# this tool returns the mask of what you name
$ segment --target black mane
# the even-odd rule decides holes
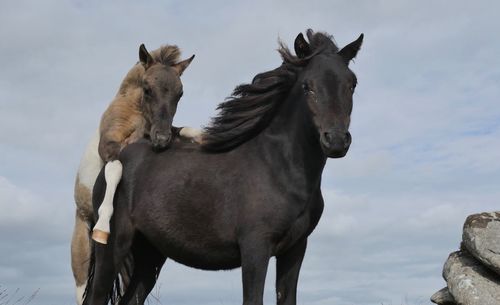
[[[309,61],[314,56],[324,51],[338,52],[338,48],[332,40],[332,36],[322,33],[315,33],[309,28],[307,35],[311,50],[311,55],[301,58],[293,55],[287,47],[280,41],[278,50],[283,60],[282,65],[276,69],[256,75],[250,84],[243,84],[236,87],[230,97],[224,102],[218,105],[219,114],[213,118],[209,126],[205,128],[202,147],[205,151],[216,152],[221,152],[230,150],[253,138],[269,125],[286,96],[294,84],[298,73]]]

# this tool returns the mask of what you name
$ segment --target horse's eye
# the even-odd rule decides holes
[[[152,91],[150,87],[144,87],[143,91],[145,95],[150,96],[152,95]]]
[[[302,87],[305,93],[311,95],[316,93],[312,90],[312,89],[307,82],[304,82],[302,85]]]
[[[357,84],[356,83],[355,81],[351,86],[350,89],[351,92],[354,92],[355,89]]]
[[[181,91],[179,95],[179,97],[180,99],[183,95],[183,91]]]

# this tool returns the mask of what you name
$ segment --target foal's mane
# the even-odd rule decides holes
[[[151,56],[153,57],[154,61],[162,64],[168,66],[172,66],[176,64],[180,61],[180,57],[181,53],[179,48],[175,45],[164,45],[157,49],[150,52]],[[134,89],[142,86],[142,80],[145,70],[142,64],[138,62],[132,67],[121,83],[120,88],[118,94],[123,95],[127,93],[130,89]]]
[[[278,50],[283,61],[281,66],[273,70],[256,75],[250,84],[242,84],[236,87],[230,97],[224,102],[218,105],[219,114],[213,118],[209,126],[204,131],[202,148],[206,151],[215,152],[228,151],[253,138],[269,125],[283,101],[293,86],[300,71],[315,55],[324,51],[338,52],[338,49],[330,35],[323,33],[314,33],[310,28],[307,33],[311,51],[309,56],[300,58],[292,54],[286,45],[280,41]]]
[[[174,65],[179,62],[181,53],[179,48],[175,45],[165,45],[151,52],[150,53],[154,60],[163,64],[164,65],[170,66]]]

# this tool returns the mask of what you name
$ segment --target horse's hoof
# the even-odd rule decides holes
[[[105,232],[97,229],[94,229],[92,233],[92,239],[97,242],[103,244],[107,244],[108,239],[109,235],[109,232]]]

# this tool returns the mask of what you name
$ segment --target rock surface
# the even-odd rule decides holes
[[[436,304],[441,305],[457,305],[453,297],[450,293],[447,287],[445,287],[432,295],[431,297],[431,301]]]
[[[477,259],[486,266],[500,275],[500,212],[493,212],[491,213],[484,213],[471,215],[466,219],[463,230],[463,243],[467,250]]]
[[[471,255],[465,251],[459,251],[451,254],[445,264],[443,271],[443,276],[447,283],[449,291],[458,304],[469,305],[500,305],[500,277],[495,273],[485,267]]]

